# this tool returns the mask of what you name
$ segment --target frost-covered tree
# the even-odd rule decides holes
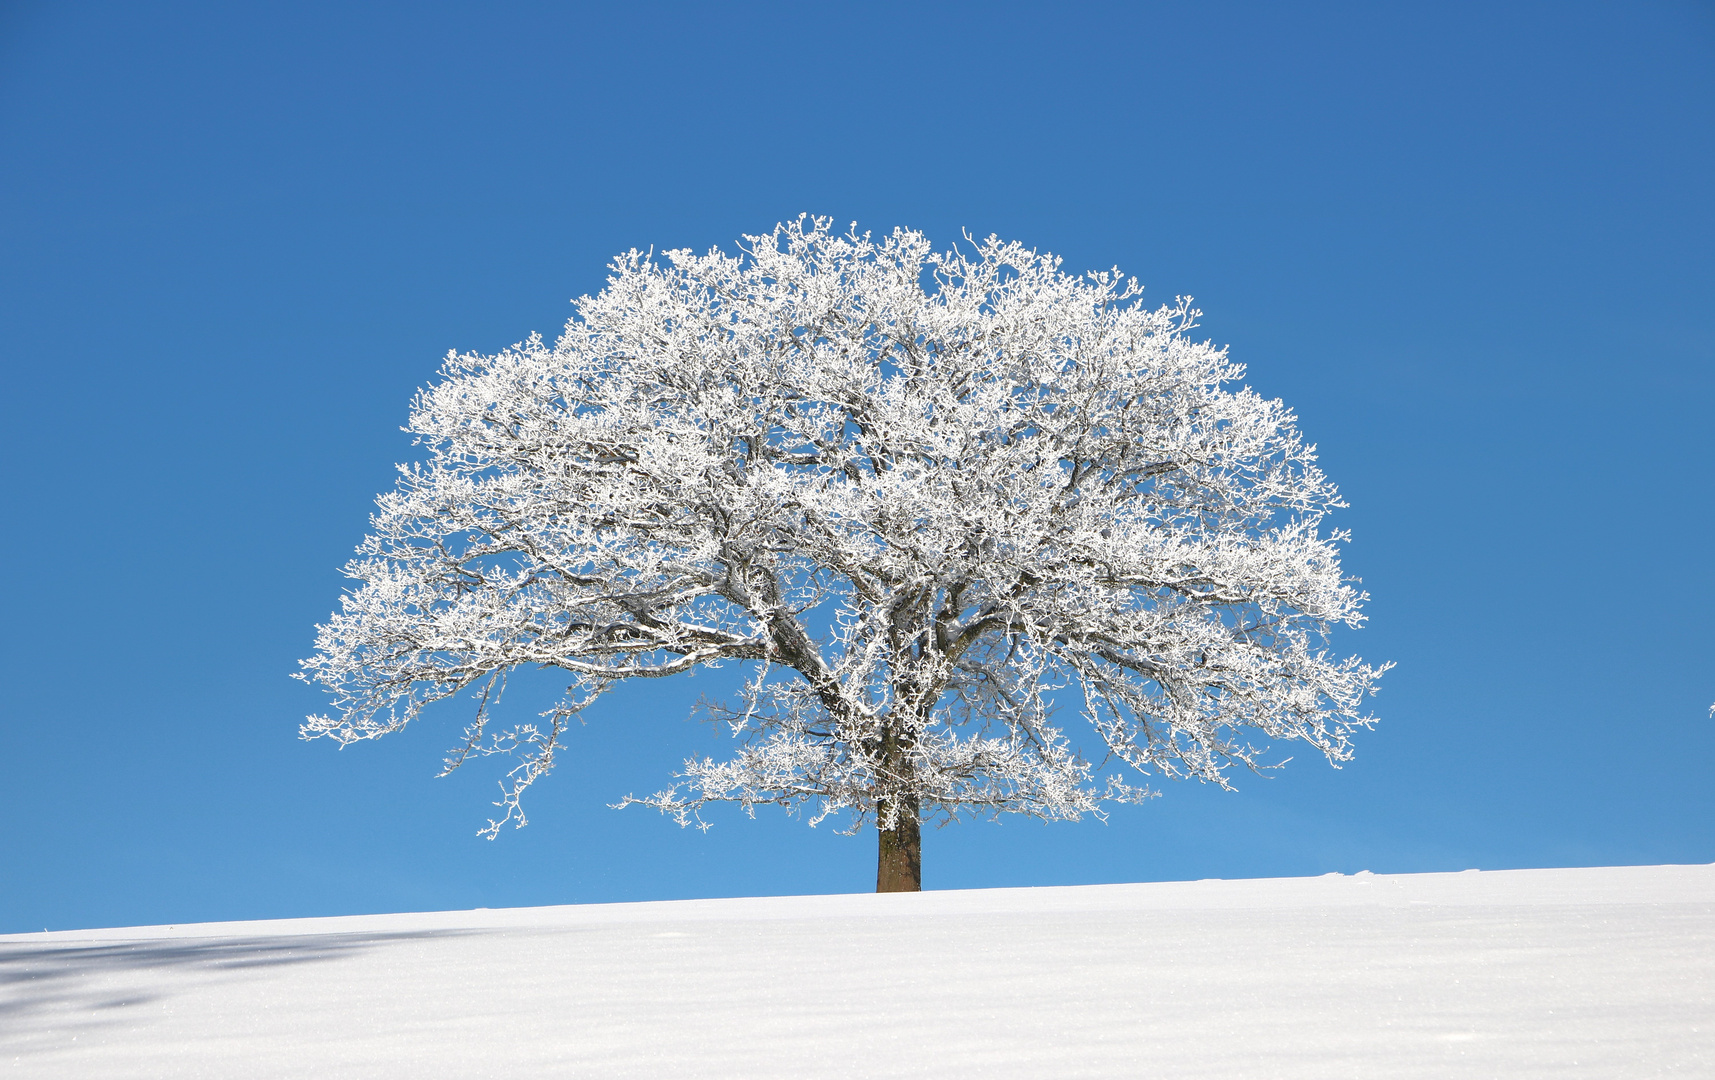
[[[1189,336],[1199,313],[1185,301],[1149,310],[1135,281],[1110,272],[1068,277],[1057,259],[994,238],[945,253],[905,229],[879,240],[803,218],[742,243],[739,255],[629,252],[551,347],[536,336],[497,355],[449,354],[436,383],[416,395],[409,422],[428,460],[402,468],[346,574],[359,583],[324,627],[301,675],[333,693],[334,714],[309,718],[302,733],[346,743],[398,731],[431,703],[470,690],[476,715],[446,766],[495,752],[520,754],[486,834],[523,819],[519,794],[552,766],[566,728],[612,683],[737,663],[753,669],[742,697],[713,711],[737,739],[731,760],[690,760],[671,786],[638,802],[698,825],[708,803],[777,804],[879,830],[878,890],[919,889],[922,822],[1010,812],[1067,820],[1149,794],[1136,776],[1193,777],[1225,786],[1231,766],[1266,767],[1256,740],[1302,740],[1339,764],[1382,669],[1326,651],[1331,627],[1360,624],[1364,596],[1343,577],[1324,515],[1342,504],[1284,405],[1236,385],[1243,372],[1222,349]],[[489,713],[508,672],[523,666],[560,669],[572,684],[558,707],[502,732]],[[1094,754],[1084,756],[1054,719],[1055,705],[1074,705]]]

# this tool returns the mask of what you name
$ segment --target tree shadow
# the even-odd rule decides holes
[[[172,969],[193,980],[265,969],[336,961],[397,942],[461,936],[481,931],[439,930],[434,931],[192,939],[153,939],[76,944],[0,943],[0,1031],[9,1036],[0,1039],[16,1051],[51,1048],[48,1043],[60,1044],[59,1036],[126,1020],[125,1010],[172,997],[173,978],[125,979],[123,975]]]

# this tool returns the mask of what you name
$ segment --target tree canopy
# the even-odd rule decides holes
[[[736,736],[731,758],[691,760],[664,790],[638,801],[694,823],[709,803],[780,804],[881,832],[880,888],[917,888],[922,820],[1009,812],[1069,820],[1148,793],[1145,776],[1227,782],[1231,767],[1266,767],[1266,742],[1300,740],[1342,763],[1383,669],[1329,652],[1330,629],[1360,624],[1365,595],[1343,576],[1327,513],[1343,505],[1286,405],[1251,392],[1225,349],[1191,336],[1199,314],[1186,299],[1149,309],[1136,282],[1115,272],[1069,276],[1056,258],[993,238],[938,253],[920,233],[901,229],[879,239],[805,217],[725,252],[626,253],[551,346],[537,336],[495,355],[449,354],[437,381],[416,395],[408,422],[427,459],[401,468],[347,574],[355,581],[300,674],[332,691],[334,710],[308,719],[302,733],[346,743],[398,731],[431,703],[471,690],[476,713],[447,766],[496,751],[520,754],[487,833],[523,820],[520,793],[552,766],[569,724],[614,683],[736,663],[753,669],[743,695],[714,713]],[[509,671],[538,665],[566,672],[570,686],[558,707],[521,725],[492,720],[490,706]],[[1070,706],[1081,719],[1076,743],[1055,712]]]

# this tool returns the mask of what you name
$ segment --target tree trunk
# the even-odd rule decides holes
[[[878,829],[879,838],[877,892],[898,892],[921,891],[921,835],[918,800],[913,797],[902,800],[895,828],[890,830]]]

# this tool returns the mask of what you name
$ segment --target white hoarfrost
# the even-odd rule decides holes
[[[428,459],[404,468],[347,573],[359,583],[321,632],[301,676],[332,691],[336,710],[307,721],[303,734],[349,742],[396,732],[429,704],[467,690],[478,695],[475,718],[447,766],[496,751],[521,754],[488,835],[522,817],[518,794],[550,767],[567,724],[614,682],[736,662],[755,668],[742,702],[715,711],[738,739],[731,761],[690,760],[675,784],[642,802],[691,822],[706,802],[777,803],[860,823],[1012,812],[1066,820],[1145,794],[1136,773],[1225,783],[1229,767],[1265,765],[1255,740],[1301,740],[1340,763],[1382,669],[1326,651],[1329,629],[1359,624],[1364,596],[1345,579],[1323,515],[1342,505],[1284,404],[1248,390],[1224,349],[1190,336],[1198,313],[1187,301],[1147,309],[1136,282],[1114,273],[1066,276],[1058,260],[994,238],[946,253],[905,229],[879,240],[804,218],[725,253],[626,254],[551,347],[537,336],[497,355],[449,354],[439,381],[416,396],[409,421]],[[507,672],[528,664],[570,673],[566,698],[538,722],[501,728],[489,715]],[[1056,699],[1076,705],[1092,734],[1093,762],[1049,719]]]

